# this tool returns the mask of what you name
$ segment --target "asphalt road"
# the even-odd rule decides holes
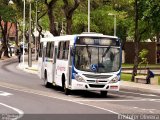
[[[17,59],[12,59],[6,61],[0,62],[0,119],[6,120],[6,118],[32,120],[64,120],[62,119],[69,120],[119,120],[130,119],[139,120],[143,119],[144,120],[150,120],[154,119],[159,120],[160,118],[160,96],[152,94],[139,93],[132,91],[109,92],[108,97],[102,98],[98,92],[78,91],[73,91],[71,95],[64,95],[60,87],[44,88],[43,81],[39,79],[37,75],[28,73],[21,70],[17,68],[18,63]]]

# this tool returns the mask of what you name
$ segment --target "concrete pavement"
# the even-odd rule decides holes
[[[139,92],[144,92],[154,94],[159,94],[160,96],[160,85],[154,85],[148,84],[138,83],[125,81],[121,80],[121,85],[120,90],[124,90],[131,91],[133,90]],[[24,64],[22,63],[21,62],[18,66],[18,68],[30,73],[35,74],[39,73],[38,72],[38,66],[37,61],[33,61],[32,63],[32,67],[28,67],[28,64],[25,62]]]

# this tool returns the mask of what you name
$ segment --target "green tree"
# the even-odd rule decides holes
[[[0,7],[0,22],[1,20],[0,26],[2,33],[2,39],[3,37],[2,44],[2,49],[0,51],[0,59],[2,54],[4,51],[4,56],[9,57],[8,54],[8,35],[6,35],[10,32],[8,31],[10,27],[9,24],[9,22],[15,22],[16,17],[15,19],[16,14],[15,16],[16,11],[8,4],[8,1],[4,0],[2,2],[1,0]]]
[[[153,39],[156,35],[157,42],[159,42],[160,40],[160,24],[159,20],[160,22],[160,16],[159,18],[160,14],[160,1],[158,0],[146,0],[145,3],[146,8],[144,12],[143,13],[143,17],[145,21],[147,21],[150,27],[149,28],[149,33],[151,34],[149,34],[152,41],[155,41],[155,39]]]
[[[56,31],[55,17],[54,12],[54,8],[56,4],[56,2],[59,0],[50,0],[48,3],[48,0],[44,0],[46,1],[44,2],[47,8],[47,12],[49,19],[50,24],[49,22],[50,30],[50,31],[54,36],[58,36],[59,35],[57,29]]]
[[[64,4],[63,9],[67,24],[66,29],[66,33],[68,34],[72,34],[72,17],[75,10],[76,10],[80,3],[80,0],[74,0],[74,3],[73,1],[63,0]]]

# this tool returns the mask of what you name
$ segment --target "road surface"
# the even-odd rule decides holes
[[[55,120],[59,119],[64,120],[62,119],[71,120],[111,120],[132,119],[136,120],[140,119],[147,120],[151,120],[151,118],[155,120],[160,119],[160,96],[153,94],[139,93],[132,91],[109,92],[107,97],[102,98],[97,91],[92,92],[84,91],[73,91],[71,95],[64,95],[63,91],[58,87],[45,88],[41,79],[39,79],[37,75],[25,72],[17,68],[18,63],[18,59],[11,59],[6,61],[0,62],[0,110],[1,116],[0,114],[0,119],[10,118],[14,119],[35,120],[51,120],[55,119]]]

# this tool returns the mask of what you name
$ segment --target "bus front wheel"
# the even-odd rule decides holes
[[[101,97],[106,97],[108,92],[109,91],[100,91]]]

